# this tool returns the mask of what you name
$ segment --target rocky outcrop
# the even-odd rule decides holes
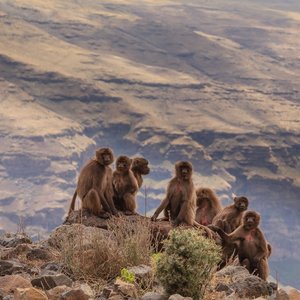
[[[0,264],[0,299],[35,300],[86,300],[90,299],[103,300],[119,300],[132,299],[155,300],[191,300],[178,294],[172,295],[167,295],[163,288],[155,278],[154,269],[149,265],[139,265],[126,268],[126,272],[134,279],[129,282],[121,276],[109,282],[99,290],[96,285],[92,286],[77,279],[64,262],[58,260],[60,252],[70,250],[65,248],[66,243],[73,243],[71,248],[77,256],[77,250],[83,250],[86,254],[94,248],[92,242],[95,237],[103,243],[118,243],[109,231],[109,225],[107,220],[96,220],[99,218],[92,218],[102,226],[94,227],[76,223],[69,225],[62,225],[55,230],[47,240],[37,243],[23,244],[24,240],[19,236],[21,243],[15,243],[14,249],[9,243],[2,247],[10,252],[3,252],[5,257],[9,253],[13,258],[6,259],[2,257]],[[243,266],[228,266],[214,274],[214,277],[207,289],[205,299],[243,299],[262,299],[259,297],[270,297],[277,300],[296,300],[299,295],[299,291],[295,290],[288,291],[278,290],[276,284],[266,282],[248,272]],[[170,224],[164,224],[164,222],[156,222],[152,225],[161,233],[160,225],[165,231],[163,236],[167,236]],[[127,217],[131,222],[146,218],[136,215]],[[85,255],[82,268],[89,264],[89,256]],[[73,217],[79,213],[74,211]],[[147,293],[140,292],[147,289]]]

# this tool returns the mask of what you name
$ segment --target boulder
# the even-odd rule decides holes
[[[55,262],[50,262],[43,264],[41,267],[42,270],[45,271],[50,271],[59,272],[62,268],[63,270],[63,264],[62,264]]]
[[[48,299],[45,293],[43,291],[30,287],[32,288],[17,288],[14,294],[14,300],[48,300]]]
[[[175,294],[171,295],[168,299],[169,300],[194,300],[190,297],[184,297],[179,294]]]
[[[13,293],[16,289],[17,288],[27,288],[32,287],[30,281],[19,275],[8,275],[0,277],[0,288],[4,294],[6,294]]]
[[[151,287],[152,283],[153,276],[153,272],[151,267],[146,265],[138,265],[140,266],[136,266],[128,268],[128,272],[129,271],[134,274],[136,283],[140,285],[143,289],[143,287],[147,288]]]
[[[22,271],[28,271],[28,267],[25,265],[16,260],[0,260],[0,276],[9,275],[16,274],[14,273],[19,273]]]
[[[63,286],[58,286],[45,292],[49,300],[60,300],[62,294],[67,292],[71,290],[72,288],[65,286],[67,285],[61,285]]]
[[[85,294],[89,296],[89,298],[94,298],[94,293],[91,287],[86,283],[75,283],[74,285],[74,289],[78,289],[82,290]]]
[[[114,293],[107,299],[112,300],[123,300],[126,299],[122,296],[116,293]]]
[[[227,277],[227,276],[231,277],[233,281],[238,278],[245,277],[249,276],[249,272],[245,267],[241,266],[228,266],[215,273],[215,277]]]
[[[299,300],[300,298],[300,291],[296,289],[292,289],[288,292],[289,298],[291,300]]]
[[[32,249],[26,254],[26,258],[29,260],[48,260],[52,257],[51,256],[48,250],[39,248],[34,248],[36,249]]]
[[[144,300],[167,300],[168,298],[165,294],[161,294],[154,292],[148,292],[144,294],[141,299]]]
[[[283,289],[279,289],[276,294],[275,300],[290,300],[288,293],[284,290]]]
[[[13,248],[20,244],[31,244],[32,242],[32,241],[28,236],[24,234],[20,234],[16,233],[16,234],[7,233],[0,237],[0,245],[4,246],[5,247],[11,247]]]
[[[106,239],[111,237],[110,233],[106,230],[100,228],[92,227],[88,227],[81,224],[73,224],[69,226],[65,225],[60,226],[53,231],[50,236],[48,240],[49,245],[56,248],[61,249],[70,248],[74,250],[74,251],[78,250],[87,249],[93,248],[93,241],[96,239]]]
[[[268,284],[267,282],[258,277],[253,275],[249,275],[248,277],[242,277],[238,279],[228,286],[233,290],[234,290],[237,295],[242,298],[242,297],[255,298],[262,296],[267,296],[269,295],[269,291]]]
[[[12,248],[7,248],[3,247],[1,250],[1,259],[7,260],[18,257],[18,255],[19,255],[26,252],[30,251],[31,248],[29,244],[18,244],[16,247]]]
[[[91,298],[80,289],[73,289],[69,291],[62,294],[60,300],[88,300]]]
[[[38,287],[42,289],[47,290],[51,289],[57,286],[65,285],[71,287],[72,285],[72,281],[69,277],[64,274],[57,274],[55,275],[46,275],[35,278],[31,280],[31,284],[36,287]]]
[[[137,290],[134,284],[132,284],[125,282],[120,279],[117,278],[115,282],[115,286],[118,292],[119,293],[124,296],[127,297],[133,298],[134,299],[138,299],[138,295]]]
[[[277,285],[273,283],[269,283],[254,275],[250,275],[247,269],[241,266],[228,266],[215,273],[215,286],[216,287],[212,288],[218,292],[225,292],[227,299],[244,298],[249,298],[253,299],[255,298],[268,296],[274,294],[277,288]]]

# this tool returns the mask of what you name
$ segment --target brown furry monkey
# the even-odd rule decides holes
[[[96,216],[107,217],[111,214],[117,214],[117,211],[114,205],[113,200],[112,174],[112,170],[110,167],[114,160],[113,151],[109,148],[101,148],[96,151],[96,156],[92,159],[84,166],[79,175],[77,186],[69,209],[69,213],[74,210],[76,197],[79,196],[82,204],[82,209],[87,209]]]
[[[132,171],[137,180],[139,188],[141,188],[143,181],[143,175],[147,175],[150,173],[150,169],[148,165],[149,163],[147,159],[140,157],[135,157],[137,158],[133,158],[133,160],[131,168]]]
[[[198,188],[196,191],[197,199],[196,203],[197,207],[196,212],[196,220],[199,224],[207,226],[207,225],[211,224],[213,219],[222,209],[222,207],[220,201],[217,197],[213,190],[209,188]]]
[[[247,210],[249,201],[246,197],[240,196],[242,197],[235,197],[234,200],[234,204],[227,206],[213,218],[212,224],[222,229],[227,233],[230,233],[236,229],[241,223],[242,218],[243,214],[244,211]]]
[[[125,212],[125,214],[136,214],[136,195],[139,189],[138,183],[132,171],[131,172],[132,159],[126,156],[119,156],[116,162],[116,169],[113,173],[114,200],[116,205],[118,209]]]
[[[250,273],[257,275],[264,280],[266,280],[268,276],[269,271],[268,262],[268,258],[271,253],[271,245],[267,243],[263,233],[258,226],[260,222],[260,216],[257,212],[253,211],[247,211],[243,216],[242,223],[236,230],[229,234],[225,233],[222,229],[217,230],[218,234],[220,235],[223,240],[225,244],[234,245],[236,248],[237,253],[240,264],[244,266],[248,269]]]
[[[175,226],[182,224],[192,225],[199,224],[195,222],[195,218],[196,196],[195,188],[192,179],[192,172],[193,168],[191,163],[186,161],[180,161],[175,164],[175,176],[171,180],[168,185],[167,192],[166,196],[160,205],[157,209],[152,217],[152,220],[156,220],[161,211],[163,210],[166,217],[170,216],[170,220],[173,224]]]

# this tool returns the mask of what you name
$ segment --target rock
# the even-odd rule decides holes
[[[300,291],[295,289],[291,289],[288,293],[289,297],[290,300],[299,300],[300,298]]]
[[[138,299],[138,295],[136,287],[132,284],[125,282],[120,279],[116,279],[115,284],[116,287],[118,292],[119,292],[123,295],[127,297],[132,297],[130,298]]]
[[[50,252],[44,249],[37,248],[35,249],[31,249],[30,252],[27,253],[26,258],[29,260],[49,260],[51,257]]]
[[[144,300],[165,300],[169,298],[166,295],[153,292],[148,292],[144,294],[141,299]]]
[[[19,275],[5,275],[7,276],[0,277],[0,285],[1,289],[4,293],[5,294],[12,293],[14,292],[16,288],[25,288],[32,287],[30,281]]]
[[[73,289],[69,291],[62,294],[60,300],[86,300],[90,299],[90,297],[84,293],[81,289]]]
[[[21,288],[17,288],[14,294],[14,300],[48,300],[47,296],[46,295],[43,291],[33,288],[27,288],[23,289]]]
[[[230,276],[234,282],[235,278],[236,279],[249,276],[249,272],[248,271],[245,267],[241,266],[228,266],[215,273],[215,276],[218,277],[223,277]]]
[[[54,288],[47,291],[46,290],[46,294],[49,300],[60,300],[62,294],[70,291],[71,289],[72,288],[65,286],[67,285],[61,285],[63,286],[58,286]]]
[[[113,292],[113,289],[106,287],[102,290],[102,295],[100,296],[104,296],[103,297],[108,299]]]
[[[252,275],[247,276],[249,277],[242,277],[236,280],[236,281],[229,285],[229,288],[233,289],[238,296],[240,297],[257,298],[261,296],[268,296],[269,294],[268,283],[260,278],[256,276]]]
[[[4,296],[4,292],[0,289],[0,300],[3,300]]]
[[[125,300],[123,299],[125,298],[120,295],[115,293],[108,298],[110,300]]]
[[[153,272],[151,267],[146,265],[138,265],[140,266],[136,266],[128,268],[128,271],[132,272],[135,276],[135,280],[142,288],[146,287],[150,288],[152,284],[153,278]]]
[[[27,244],[20,244],[13,248],[6,248],[4,247],[1,252],[1,259],[7,260],[8,259],[16,258],[19,255],[30,250],[32,248]]]
[[[61,273],[61,271],[64,267],[63,264],[56,263],[54,262],[49,262],[51,263],[47,263],[41,266],[41,269],[40,276],[51,275],[58,275],[56,274]]]
[[[92,227],[88,227],[81,224],[74,224],[69,226],[65,225],[60,226],[53,231],[50,236],[48,240],[49,245],[59,249],[69,247],[73,249],[74,251],[78,250],[86,249],[93,248],[93,241],[96,239],[106,239],[110,237],[109,231],[100,228]]]
[[[275,300],[288,300],[290,299],[288,294],[285,290],[281,289],[279,289],[276,294]]]
[[[10,247],[15,248],[17,245],[22,244],[31,244],[32,242],[30,238],[26,235],[22,234],[14,234],[6,233],[4,236],[0,237],[0,245],[1,245],[5,247]]]
[[[18,261],[14,260],[1,260],[0,263],[0,276],[9,275],[10,275],[21,272],[22,271],[28,271],[28,267]]]
[[[82,290],[85,294],[89,296],[89,298],[94,298],[94,293],[91,287],[86,283],[76,283],[74,286],[75,289],[78,289]]]
[[[226,292],[224,293],[228,296],[232,294],[234,292],[227,284],[223,283],[218,283],[215,288],[216,291],[219,292]]]
[[[51,289],[57,286],[65,285],[70,287],[71,285],[72,287],[72,280],[67,276],[63,274],[59,274],[55,275],[46,275],[35,278],[31,280],[31,284],[42,289],[47,290]]]
[[[12,295],[8,295],[4,297],[3,296],[3,300],[14,300],[14,296]]]
[[[179,294],[175,294],[171,295],[168,299],[169,300],[194,300],[190,297],[184,297]]]

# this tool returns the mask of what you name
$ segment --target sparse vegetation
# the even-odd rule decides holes
[[[120,278],[126,282],[129,283],[133,284],[135,281],[135,277],[134,273],[129,271],[127,268],[123,268],[122,270],[121,268],[121,274]]]
[[[193,229],[189,229],[185,230],[171,230],[169,239],[165,243],[165,252],[162,254],[157,263],[157,276],[168,294],[180,293],[182,296],[191,297],[194,299],[201,299],[204,293],[206,287],[211,278],[212,274],[221,258],[221,251],[219,246],[218,246],[212,241],[203,237],[199,232]]]
[[[75,278],[89,281],[93,281],[101,278],[105,280],[109,280],[119,275],[122,269],[131,266],[142,264],[149,264],[151,260],[152,247],[151,244],[151,233],[148,220],[137,220],[133,221],[124,217],[116,217],[108,221],[108,234],[101,236],[93,236],[87,246],[84,242],[84,237],[81,232],[76,233],[83,236],[79,245],[71,239],[67,239],[62,246],[62,260],[66,265],[70,272]]]

